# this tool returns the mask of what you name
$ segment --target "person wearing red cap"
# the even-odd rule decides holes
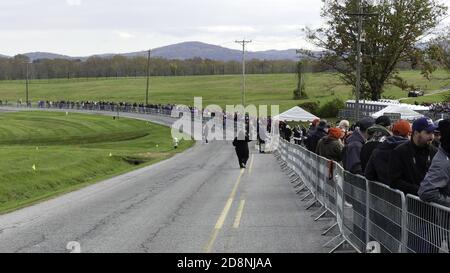
[[[379,182],[390,186],[390,182],[389,173],[388,174],[390,156],[393,150],[400,145],[408,141],[409,137],[411,134],[411,124],[405,120],[401,120],[393,125],[392,133],[393,131],[393,136],[389,137],[374,150],[367,164],[365,171],[365,176],[367,180]]]
[[[345,135],[344,131],[339,128],[330,128],[328,131],[328,135],[320,140],[317,146],[316,150],[316,154],[331,160],[338,162],[342,161],[341,153],[342,155],[342,150],[344,146],[342,140]]]

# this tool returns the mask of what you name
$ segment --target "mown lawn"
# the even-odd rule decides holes
[[[68,192],[107,178],[158,162],[185,150],[193,145],[194,141],[181,141],[178,149],[174,149],[170,132],[170,128],[142,121],[123,118],[114,121],[111,117],[95,115],[68,113],[30,112],[16,112],[14,113],[0,113],[0,213],[4,213],[56,195]]]

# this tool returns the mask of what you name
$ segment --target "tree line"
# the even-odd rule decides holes
[[[118,55],[110,57],[91,57],[85,60],[77,59],[41,59],[30,62],[30,59],[24,55],[17,55],[12,58],[0,58],[0,80],[11,80],[26,79],[27,71],[30,79],[81,78],[138,77],[147,76],[147,65],[148,59],[145,57],[137,57],[129,58]],[[242,73],[242,66],[241,62],[233,61],[217,61],[208,59],[196,58],[184,60],[171,60],[160,58],[152,58],[150,61],[150,67],[149,71],[151,76],[178,76],[238,74]],[[254,59],[246,62],[246,73],[255,74],[295,73],[297,68],[297,62],[290,60],[260,60]],[[319,71],[323,69],[319,63],[312,62],[308,68],[309,72]]]

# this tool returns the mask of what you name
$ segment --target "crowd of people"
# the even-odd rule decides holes
[[[430,107],[429,108],[429,110],[427,114],[428,116],[433,117],[437,119],[443,117],[441,116],[446,116],[450,115],[450,102],[442,102],[438,103],[425,103],[421,105]]]
[[[146,105],[143,103],[121,102],[99,101],[50,101],[38,101],[37,104],[38,108],[45,108],[68,109],[89,110],[112,111],[116,111],[118,110],[128,112],[144,112],[152,110],[156,110],[168,112],[170,113],[175,106],[176,105],[169,104],[165,105],[161,104],[150,104]]]
[[[382,116],[376,119],[368,117],[360,120],[351,127],[349,121],[343,120],[333,126],[325,120],[314,120],[306,134],[299,126],[292,130],[286,125],[280,125],[281,136],[291,142],[293,134],[300,135],[300,140],[294,139],[296,143],[305,146],[308,150],[326,158],[341,163],[345,170],[357,175],[361,175],[372,181],[380,182],[405,193],[419,196],[423,201],[438,203],[450,208],[450,120],[440,120],[435,123],[430,118],[421,118],[411,123],[405,120],[399,120],[393,124],[388,116]]]

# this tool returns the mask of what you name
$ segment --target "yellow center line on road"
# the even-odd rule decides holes
[[[240,223],[242,216],[245,204],[245,200],[241,200],[236,216],[233,226],[235,229],[239,228]]]
[[[215,227],[209,241],[208,242],[204,249],[206,253],[210,253],[215,242],[219,232],[223,226],[225,221],[233,202],[235,196],[242,177],[246,169],[242,169],[239,175],[231,193],[223,210],[219,218],[216,223]]]
[[[249,175],[251,175],[252,171],[253,163],[254,159],[254,155],[252,154],[250,165],[249,170]]]

